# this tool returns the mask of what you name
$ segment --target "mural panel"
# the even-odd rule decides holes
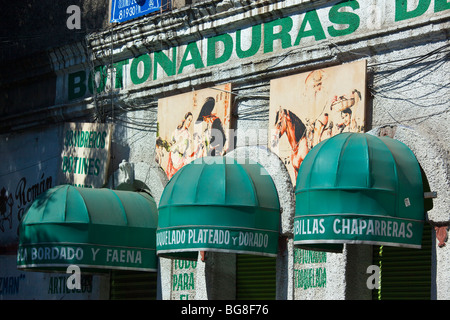
[[[280,157],[287,167],[294,185],[296,181],[298,170],[307,153],[320,142],[330,137],[343,132],[364,132],[365,126],[366,67],[366,60],[312,71],[277,79],[271,80],[270,87],[269,132],[271,132],[269,148]]]

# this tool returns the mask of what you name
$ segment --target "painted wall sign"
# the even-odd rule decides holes
[[[299,168],[304,158],[311,149],[320,142],[339,133],[346,132],[363,132],[365,125],[366,68],[366,60],[356,62],[272,80],[270,86],[269,130],[273,133],[268,145],[286,164],[294,185],[296,181]]]
[[[159,0],[111,0],[111,17],[110,22],[112,23],[123,22],[160,10],[161,5]]]
[[[172,267],[172,275],[171,296],[171,300],[195,300],[196,294],[197,265],[197,261],[181,260],[173,260]]]
[[[256,25],[227,34],[222,34],[165,50],[147,53],[131,59],[125,59],[114,63],[115,72],[112,80],[114,89],[126,89],[131,88],[164,78],[193,72],[197,70],[259,55],[285,51],[297,47],[304,47],[318,44],[321,40],[331,40],[346,37],[356,38],[357,34],[363,35],[367,33],[392,30],[400,26],[423,21],[427,22],[432,17],[446,14],[450,8],[450,4],[445,0],[432,0],[408,1],[403,0],[389,1],[354,1],[346,1]],[[67,83],[67,99],[72,100],[82,98],[93,93],[94,89],[99,93],[103,92],[111,80],[105,66],[97,66],[94,71],[94,75],[86,70],[82,70],[68,74],[65,83]],[[100,78],[94,87],[92,78]]]
[[[327,280],[327,271],[326,267],[327,257],[327,253],[309,250],[294,248],[294,286],[295,290],[301,289],[306,290],[314,288],[326,288]]]
[[[29,207],[38,196],[50,188],[55,186],[57,173],[59,155],[61,151],[60,146],[55,136],[59,137],[61,130],[58,128],[53,128],[36,133],[4,136],[0,144],[0,161],[2,165],[0,168],[0,255],[2,247],[16,246],[18,239],[18,235],[19,223]]]
[[[81,274],[81,285],[79,289],[69,289],[67,286],[67,281],[70,275],[66,273],[55,273],[25,272],[17,269],[16,262],[16,256],[10,255],[0,256],[1,273],[0,276],[0,300],[34,300],[38,299],[47,300],[85,300],[108,299],[109,291],[109,281],[108,277],[96,275]]]
[[[64,129],[64,134],[61,159],[61,164],[59,174],[59,184],[69,184],[80,187],[90,187],[101,188],[106,182],[110,156],[110,148],[112,132],[112,125],[95,123],[66,123]]]
[[[218,87],[195,91],[158,100],[158,123],[155,159],[164,170],[169,179],[184,165],[198,158],[209,155],[218,156],[223,155],[228,150],[231,109],[231,84],[226,84]]]

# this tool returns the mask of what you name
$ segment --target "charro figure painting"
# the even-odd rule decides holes
[[[226,84],[221,86],[194,91],[158,100],[158,124],[155,155],[155,160],[164,170],[169,179],[182,167],[195,159],[205,156],[219,156],[224,155],[228,148],[231,110],[230,100],[231,96],[231,84]]]
[[[312,71],[277,79],[271,80],[270,85],[269,136],[269,148],[280,157],[286,165],[295,186],[298,170],[307,153],[320,142],[342,132],[364,132],[365,126],[366,65],[366,60]]]

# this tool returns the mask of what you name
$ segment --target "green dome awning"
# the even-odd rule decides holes
[[[80,188],[67,185],[62,185],[50,189],[39,196],[33,203],[22,220],[20,227],[17,265],[19,269],[26,269],[37,271],[58,271],[65,270],[70,265],[76,265],[81,268],[94,269],[100,272],[103,269],[121,269],[147,271],[157,271],[157,261],[155,244],[157,223],[157,208],[154,200],[149,194],[142,192],[118,191],[107,189]]]
[[[204,157],[196,160],[186,165],[175,174],[164,189],[159,206],[159,214],[157,236],[157,254],[164,257],[186,259],[197,259],[198,251],[214,251],[255,254],[259,255],[276,256],[278,243],[280,212],[278,196],[274,183],[265,169],[259,164],[242,164],[231,158],[223,157]]]
[[[309,152],[302,163],[298,174],[295,193],[296,197],[296,210],[294,222],[294,245],[312,249],[333,251],[341,248],[343,243],[360,243],[421,248],[422,233],[424,218],[424,202],[422,178],[419,164],[411,150],[404,144],[388,137],[378,137],[361,133],[342,133],[320,143]]]

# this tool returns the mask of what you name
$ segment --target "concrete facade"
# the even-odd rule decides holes
[[[232,111],[235,133],[234,150],[225,155],[258,162],[266,168],[276,185],[282,209],[280,235],[285,245],[278,255],[276,273],[276,298],[283,300],[324,299],[371,299],[371,291],[367,289],[367,267],[372,264],[372,245],[345,245],[343,253],[327,253],[315,262],[298,264],[293,243],[293,220],[295,212],[294,189],[285,166],[278,156],[268,149],[270,80],[303,72],[365,59],[367,63],[367,82],[366,131],[374,135],[388,135],[406,144],[414,153],[426,176],[430,190],[438,193],[426,215],[429,225],[448,229],[450,218],[450,129],[445,124],[450,121],[449,88],[449,54],[450,4],[441,0],[379,1],[369,0],[349,1],[341,8],[338,1],[270,1],[200,1],[159,14],[147,16],[88,34],[86,40],[47,49],[47,62],[54,77],[54,102],[38,108],[8,114],[2,122],[0,156],[4,165],[0,177],[0,185],[13,195],[22,176],[26,176],[28,184],[36,184],[51,175],[55,186],[64,122],[105,122],[114,124],[108,187],[117,187],[121,180],[119,166],[123,159],[134,165],[134,179],[146,184],[158,204],[167,179],[154,159],[157,130],[158,99],[231,82],[233,100]],[[190,299],[235,299],[236,260],[234,254],[208,253],[205,261],[199,260],[189,271],[195,278],[195,289],[185,293],[174,292],[172,284],[173,276],[181,270],[173,260],[160,258],[159,299],[182,299],[181,294],[190,295]],[[440,247],[433,233],[431,299],[450,300],[450,257],[448,244]],[[296,269],[326,270],[326,286],[306,289],[295,287]],[[24,205],[18,208],[11,207],[14,219],[12,228],[0,235],[4,255],[12,255],[17,237],[15,231]],[[160,52],[175,61],[173,70],[154,61]],[[259,48],[251,55],[238,53],[238,36],[242,51],[260,40]],[[99,89],[90,94],[88,80],[91,71]],[[272,37],[264,31],[273,28]],[[209,45],[212,38],[215,42],[214,48]],[[283,41],[275,34],[284,34]],[[306,34],[299,38],[300,29]],[[303,26],[307,16],[311,20]],[[200,60],[193,56],[198,51]],[[219,62],[218,57],[228,56]]]

